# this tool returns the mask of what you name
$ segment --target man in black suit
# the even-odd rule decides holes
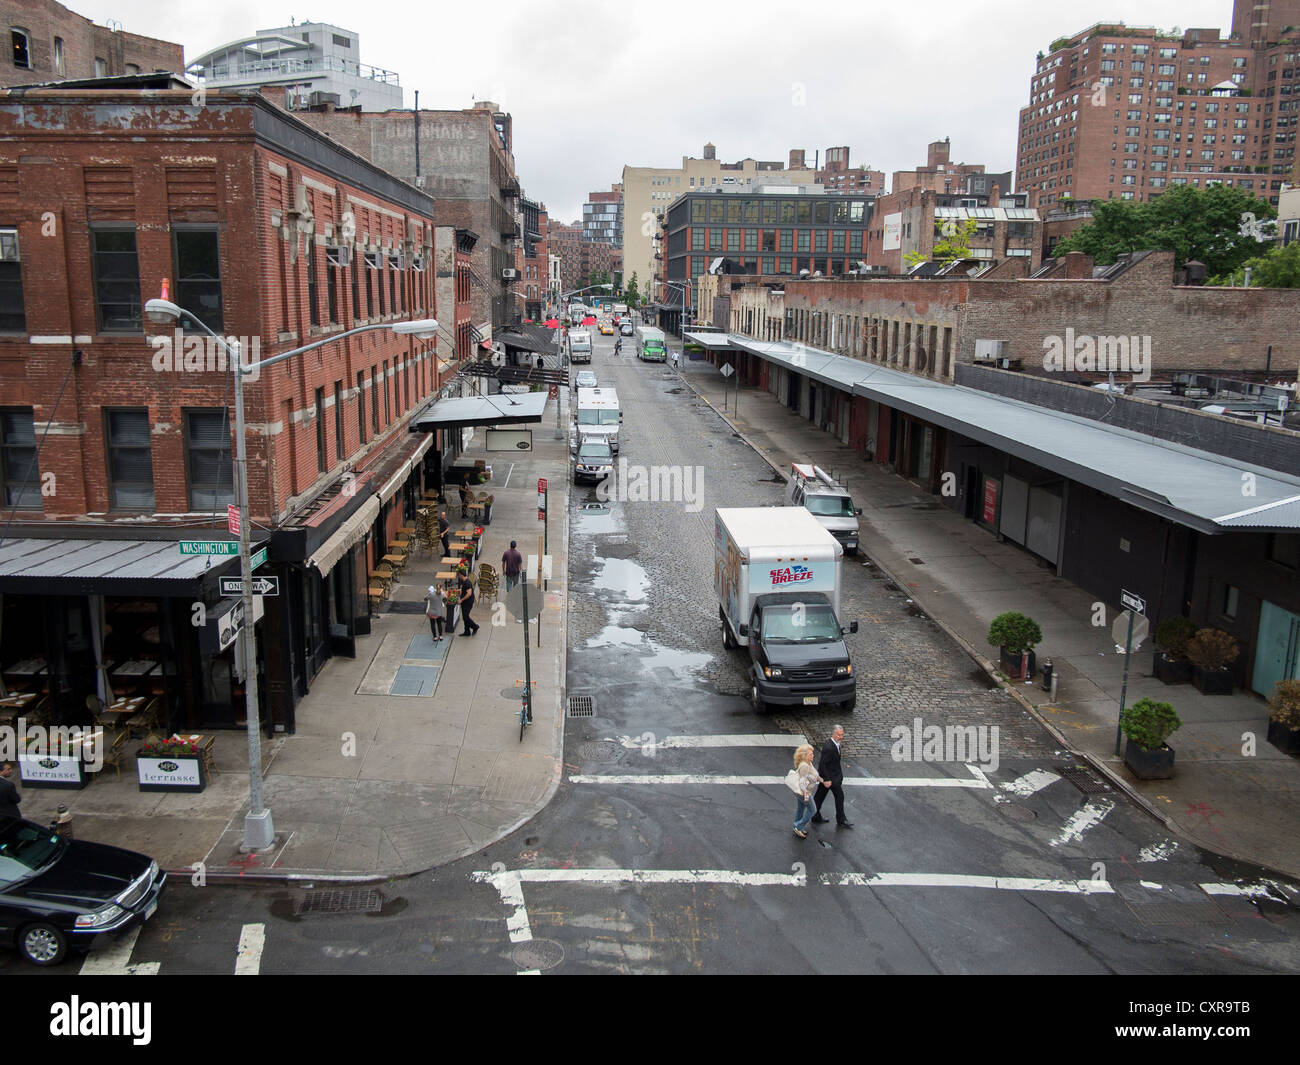
[[[854,824],[846,819],[842,784],[843,780],[843,773],[841,761],[841,746],[845,731],[837,724],[821,751],[818,767],[819,776],[823,779],[828,779],[832,782],[829,788],[824,784],[819,785],[813,798],[817,812],[812,819],[812,823],[826,823],[821,814],[822,805],[828,792],[833,794],[835,799],[837,827],[852,828]]]
[[[13,768],[12,762],[2,762],[0,766],[0,817],[22,817],[18,807],[21,800],[18,790],[10,778]]]

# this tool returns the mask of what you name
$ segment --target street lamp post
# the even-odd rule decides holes
[[[235,476],[236,502],[239,513],[239,550],[242,586],[243,623],[238,636],[240,660],[245,681],[246,720],[249,754],[249,811],[245,818],[242,851],[263,851],[275,843],[272,813],[263,803],[259,698],[257,684],[251,561],[249,534],[249,502],[246,459],[243,378],[245,374],[260,373],[262,368],[347,337],[376,329],[390,328],[396,333],[424,338],[437,335],[438,323],[433,318],[406,322],[375,324],[356,328],[260,361],[253,367],[245,368],[241,363],[239,342],[226,340],[189,312],[168,300],[154,298],[146,303],[145,311],[152,322],[159,323],[188,319],[217,341],[226,352],[233,370],[236,442]]]

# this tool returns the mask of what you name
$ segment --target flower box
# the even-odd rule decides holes
[[[1164,652],[1157,652],[1153,658],[1153,676],[1165,683],[1170,685],[1190,682],[1192,678],[1192,664],[1185,658],[1172,658]]]
[[[1123,759],[1125,763],[1135,776],[1142,780],[1156,780],[1169,779],[1174,776],[1174,750],[1166,744],[1154,750],[1146,750],[1130,739],[1126,741]]]
[[[1267,730],[1267,741],[1281,751],[1289,755],[1300,755],[1300,728],[1291,728],[1279,722],[1270,719]]]
[[[207,783],[206,771],[201,755],[166,754],[152,757],[137,751],[137,770],[140,792],[203,792]]]
[[[1210,695],[1224,694],[1231,695],[1234,687],[1232,671],[1226,668],[1214,670],[1203,669],[1198,666],[1193,666],[1192,673],[1192,678],[1195,685],[1203,694]]]

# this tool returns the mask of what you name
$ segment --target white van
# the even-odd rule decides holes
[[[587,331],[571,331],[569,333],[569,355],[571,363],[590,363],[592,356],[592,347],[591,334]]]
[[[576,451],[582,439],[607,441],[613,453],[619,452],[619,431],[622,420],[622,413],[615,388],[580,388],[571,423],[569,441],[571,451]]]

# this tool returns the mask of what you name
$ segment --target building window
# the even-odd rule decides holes
[[[379,436],[379,419],[378,402],[379,382],[377,376],[377,367],[372,366],[371,373],[371,393],[372,435]]]
[[[155,505],[150,429],[147,409],[132,410],[105,410],[105,430],[111,507],[115,510],[126,510],[152,512]]]
[[[382,362],[382,377],[384,397],[384,410],[385,424],[390,424],[392,420],[390,398],[390,387],[388,367],[388,361]]]
[[[28,35],[24,30],[13,28],[11,32],[13,66],[24,69],[31,69],[30,46]]]
[[[359,442],[364,445],[366,441],[365,414],[364,409],[364,374],[361,370],[356,373],[356,401]]]
[[[218,234],[215,227],[173,228],[173,235],[177,304],[215,333],[221,334],[223,326],[223,305],[220,275]]]
[[[318,303],[315,245],[309,239],[304,255],[306,266],[307,293],[309,316],[309,321],[312,326],[320,326]]]
[[[22,333],[26,331],[24,298],[22,281],[19,243],[16,227],[0,227],[0,332],[11,332]]]
[[[1268,560],[1293,570],[1300,569],[1300,537],[1293,534],[1275,534],[1267,534],[1266,549],[1266,556]]]
[[[94,58],[94,76],[97,78],[102,78],[107,76],[107,62],[101,57]]]
[[[96,228],[91,231],[94,284],[99,330],[104,332],[119,331],[138,332],[142,330],[140,283],[135,229]]]
[[[315,408],[316,441],[318,456],[318,469],[321,474],[327,472],[328,468],[326,449],[326,438],[324,418],[324,392],[323,388],[317,388],[314,395]]]
[[[54,71],[57,76],[66,76],[66,66],[65,47],[63,39],[57,36],[53,38],[53,53]]]
[[[191,409],[184,412],[186,427],[186,455],[190,509],[195,512],[210,513],[220,507],[234,502],[230,419],[226,408],[213,409]]]
[[[334,383],[335,426],[336,440],[336,458],[341,462],[345,457],[345,440],[343,414],[343,383],[340,379]]]
[[[5,505],[25,509],[41,510],[39,471],[37,467],[37,450],[32,409],[0,411],[0,452],[2,456],[0,472],[3,476]]]
[[[345,248],[329,245],[326,249],[327,309],[330,324],[335,325],[339,324],[341,315],[340,300],[340,271],[347,260]]]

